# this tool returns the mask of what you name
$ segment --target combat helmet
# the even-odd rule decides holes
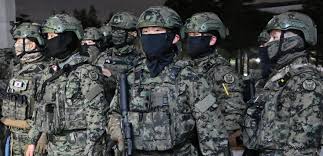
[[[42,32],[45,33],[53,32],[54,33],[61,33],[65,32],[70,31],[75,33],[79,40],[82,40],[84,33],[82,26],[79,20],[78,21],[75,17],[65,14],[56,14],[56,15],[49,17],[44,23],[42,28]]]
[[[111,19],[109,23],[110,26],[113,27],[122,29],[131,30],[135,30],[138,19],[137,17],[128,12],[121,12],[114,14]]]
[[[220,35],[221,39],[225,39],[229,34],[228,30],[223,23],[219,17],[215,13],[209,12],[202,12],[204,13],[199,13],[195,14],[190,18],[186,20],[186,22],[184,26],[184,31],[185,33],[192,32],[196,32],[205,33],[215,31]]]
[[[296,12],[287,12],[273,17],[268,23],[265,29],[265,31],[269,32],[269,31],[274,29],[281,30],[297,30],[302,32],[304,36],[305,42],[313,46],[317,44],[317,29],[315,24],[313,20],[308,16],[302,13]]]
[[[111,38],[112,33],[112,29],[110,25],[108,24],[106,25],[104,25],[99,28],[99,29],[103,35],[103,36],[107,38]]]
[[[102,40],[104,36],[102,32],[97,28],[93,27],[88,27],[90,28],[86,28],[84,31],[84,35],[83,40],[94,40],[92,41]]]
[[[39,45],[44,45],[44,39],[41,34],[41,29],[40,25],[36,23],[31,23],[25,22],[23,23],[22,23],[14,29],[13,34],[12,34],[14,39],[23,38],[32,38],[36,39]]]
[[[146,27],[151,27],[156,26],[171,29],[180,29],[182,25],[182,22],[180,16],[175,11],[170,8],[163,6],[153,6],[144,11],[140,16],[138,20],[137,27],[139,29]]]

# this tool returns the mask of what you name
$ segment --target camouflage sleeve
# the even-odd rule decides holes
[[[227,155],[228,147],[227,133],[223,121],[223,117],[219,106],[218,106],[216,97],[211,93],[209,85],[205,79],[196,75],[189,74],[182,78],[180,87],[186,86],[187,89],[186,96],[192,108],[196,124],[200,151],[201,151],[203,155],[209,155],[207,156],[216,155]]]
[[[107,122],[107,116],[106,114],[108,110],[108,105],[104,97],[103,86],[99,81],[100,73],[98,69],[93,66],[87,65],[84,67],[82,67],[78,70],[81,77],[80,83],[82,95],[84,95],[84,102],[86,115],[87,129],[87,141],[86,139],[87,144],[85,150],[85,155],[93,155],[94,151],[94,146],[103,135],[105,131],[105,126]],[[68,87],[73,87],[72,85]],[[71,98],[74,96],[70,96]]]
[[[117,87],[115,94],[110,104],[109,119],[107,129],[107,133],[111,135],[111,139],[115,141],[118,140],[118,135],[122,135],[121,130],[121,124],[120,126],[121,120],[121,116],[119,106],[119,96],[120,96],[119,92],[119,88]]]
[[[102,68],[104,66],[106,58],[107,58],[107,53],[106,55],[107,52],[106,51],[99,54],[99,55],[93,63],[97,66],[101,67]]]
[[[37,142],[39,137],[41,134],[41,132],[36,126],[32,125],[30,131],[29,129],[27,144],[32,144],[36,145]]]
[[[246,106],[243,101],[242,88],[242,83],[240,77],[235,73],[234,72],[232,68],[228,66],[219,66],[213,71],[215,71],[214,76],[214,90],[218,99],[218,104],[219,102],[220,107],[222,107],[222,112],[224,116],[225,120],[224,124],[230,134],[235,131],[235,130],[240,129],[241,120],[243,116],[243,113],[246,107]]]
[[[288,145],[285,150],[296,153],[299,153],[295,155],[304,155],[308,151],[298,150],[305,148],[311,150],[320,148],[321,133],[322,127],[322,114],[321,101],[323,98],[322,93],[322,88],[321,81],[318,76],[316,77],[311,74],[301,74],[301,75],[294,77],[289,82],[281,97],[283,103],[277,107],[287,111],[281,114],[283,116],[287,115],[290,116],[288,126],[290,126],[290,130],[287,141]],[[291,155],[289,152],[284,155]]]
[[[37,100],[35,100],[33,113],[32,118],[32,120],[28,120],[29,125],[30,123],[31,129],[29,130],[28,137],[28,144],[36,144],[41,134],[40,125],[42,121],[42,117],[37,117],[37,112],[39,108],[40,110],[41,102],[37,102]],[[48,77],[42,76],[47,74],[45,70],[41,71],[41,72],[34,76],[34,79],[37,80],[36,83],[38,87],[37,87],[35,92],[36,96],[40,91],[41,87],[41,85],[45,80]],[[40,121],[38,121],[36,123],[36,119]]]

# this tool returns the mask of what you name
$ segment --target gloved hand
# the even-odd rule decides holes
[[[25,156],[33,156],[35,149],[35,145],[31,144],[27,146],[27,148],[25,152]]]
[[[241,130],[238,130],[236,131],[230,135],[229,136],[229,143],[230,147],[237,147],[235,148],[239,147],[242,147],[243,142],[242,141],[240,137],[241,135]]]
[[[118,150],[121,152],[125,151],[124,150],[124,141],[121,128],[120,121],[117,119],[112,117],[111,119],[110,117],[109,123],[107,127],[107,133],[110,134],[111,138],[114,142],[116,142]]]
[[[45,154],[47,151],[47,147],[48,141],[46,133],[42,133],[42,134],[37,143],[36,147],[35,152],[39,154]]]

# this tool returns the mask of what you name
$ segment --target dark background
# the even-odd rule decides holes
[[[296,7],[298,11],[305,13],[312,17],[317,25],[319,34],[319,42],[317,47],[313,48],[312,55],[317,60],[316,63],[321,64],[323,63],[322,58],[323,55],[321,51],[323,44],[322,45],[323,29],[323,0],[54,0],[56,1],[50,0],[16,0],[17,20],[28,20],[41,23],[42,20],[55,13],[69,13],[81,20],[84,27],[93,26],[98,27],[108,21],[114,12],[121,11],[129,11],[139,16],[141,12],[150,6],[155,5],[165,5],[170,7],[179,13],[184,21],[194,13],[208,11],[217,13],[223,20],[225,24],[230,30],[230,37],[223,43],[223,47],[228,50],[227,57],[234,57],[237,53],[237,51],[250,51],[250,49],[257,47],[257,37],[266,24],[273,15],[283,11],[296,9],[288,6],[300,5],[302,7]]]

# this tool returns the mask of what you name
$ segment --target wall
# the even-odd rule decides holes
[[[16,16],[15,13],[16,12],[15,5],[15,0],[0,0],[0,48],[7,48],[12,47],[13,42],[12,37],[10,33],[10,27],[11,29],[10,22],[10,21],[14,21]]]

